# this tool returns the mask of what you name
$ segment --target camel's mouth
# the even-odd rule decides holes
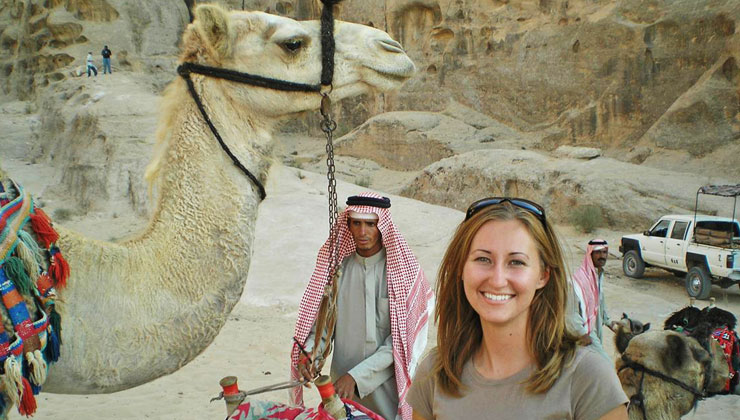
[[[371,65],[365,67],[370,70],[382,79],[397,84],[402,84],[413,76],[416,70],[414,64],[409,60],[405,65],[393,68],[389,68]]]
[[[402,71],[389,71],[381,69],[371,68],[373,70],[379,75],[384,78],[401,83],[405,82],[407,80],[413,76],[415,70],[412,64],[409,69],[406,69]]]

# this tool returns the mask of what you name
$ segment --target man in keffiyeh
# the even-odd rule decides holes
[[[569,310],[569,328],[575,333],[581,335],[587,335],[586,341],[590,341],[593,346],[603,354],[607,355],[602,346],[602,326],[610,324],[604,296],[602,292],[602,285],[604,274],[604,268],[608,255],[608,243],[602,239],[594,239],[589,241],[583,263],[573,275],[573,289],[569,301],[569,307],[574,309]]]
[[[400,419],[411,420],[411,408],[404,400],[415,369],[426,345],[429,311],[433,306],[433,293],[426,280],[419,264],[408,245],[391,220],[389,199],[373,193],[364,193],[347,199],[347,209],[339,215],[336,228],[341,272],[337,290],[337,319],[333,337],[334,348],[332,358],[331,377],[339,397],[352,399],[390,420]],[[327,241],[319,251],[316,267],[301,301],[295,332],[295,340],[303,344],[308,354],[312,353],[315,340],[315,324],[319,306],[329,274],[330,254],[333,244]],[[300,348],[294,344],[291,362],[293,379],[312,376],[305,357],[301,358]],[[302,405],[302,388],[297,387],[292,390],[293,404]]]

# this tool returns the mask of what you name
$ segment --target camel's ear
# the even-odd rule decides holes
[[[667,349],[661,356],[663,366],[664,366],[669,373],[676,370],[680,369],[687,360],[689,353],[689,349],[686,342],[686,338],[676,335],[668,335],[666,338]]]
[[[194,23],[202,34],[205,40],[209,43],[211,48],[217,52],[220,58],[231,57],[232,47],[232,39],[231,28],[229,22],[228,12],[219,6],[211,4],[204,4],[197,7],[194,13],[195,18]]]

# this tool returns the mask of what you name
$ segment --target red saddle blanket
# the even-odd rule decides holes
[[[293,407],[283,404],[268,401],[248,400],[242,404],[229,416],[227,420],[254,420],[265,419],[288,420],[334,420],[334,418],[324,410],[322,404],[317,408],[309,408]],[[348,419],[365,420],[384,420],[384,418],[376,414],[358,403],[351,400],[342,399],[346,406],[350,408],[351,413]]]
[[[732,383],[737,381],[732,381],[738,372],[735,368],[735,362],[740,361],[740,343],[738,343],[738,338],[734,331],[733,331],[726,327],[722,328],[718,328],[713,332],[712,337],[719,343],[722,348],[730,370],[730,376],[726,383],[724,391],[730,391],[731,382]]]

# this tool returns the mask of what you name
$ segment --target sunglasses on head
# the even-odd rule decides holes
[[[502,204],[500,203],[508,202],[515,206],[525,210],[533,214],[544,224],[546,219],[544,207],[532,201],[526,199],[510,197],[489,197],[477,201],[471,204],[467,210],[465,219],[466,221],[482,209],[492,205]]]

